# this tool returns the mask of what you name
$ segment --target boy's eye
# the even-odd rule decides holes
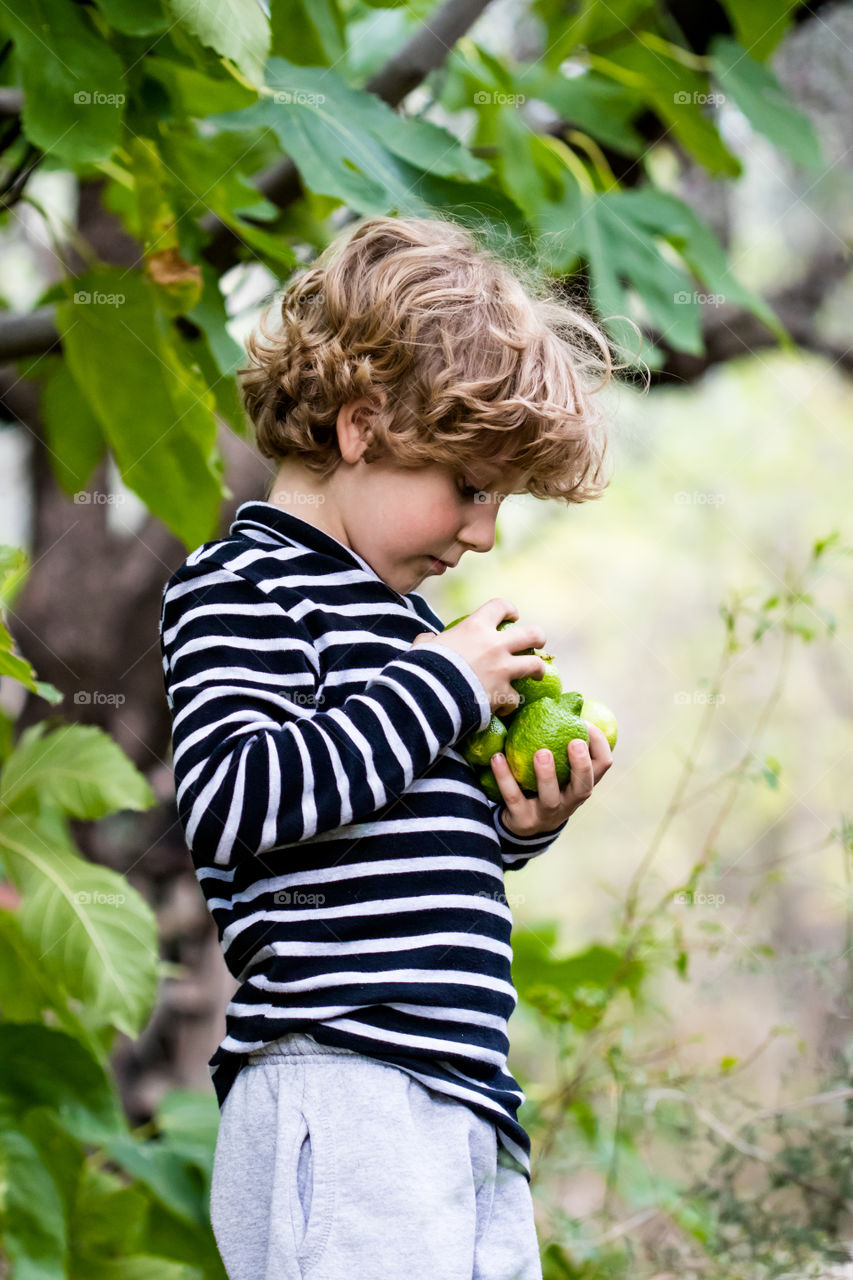
[[[467,484],[464,480],[460,488],[460,492],[463,496],[472,497],[481,491],[476,486]]]

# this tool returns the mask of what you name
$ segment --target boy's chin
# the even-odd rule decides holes
[[[406,595],[430,578],[438,575],[430,568],[430,561],[428,557],[419,556],[411,559],[406,562],[382,568],[375,566],[375,570],[385,583],[399,594]]]
[[[402,567],[385,579],[387,584],[400,594],[407,594],[416,588],[431,576],[429,569],[416,564],[414,567]]]

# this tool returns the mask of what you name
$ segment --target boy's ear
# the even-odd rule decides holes
[[[337,419],[337,430],[339,446],[343,458],[349,462],[356,462],[372,440],[373,431],[372,424],[375,415],[386,402],[386,397],[384,391],[379,390],[371,397],[362,397],[341,406]]]

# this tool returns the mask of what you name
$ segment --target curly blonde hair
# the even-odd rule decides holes
[[[526,476],[522,492],[577,503],[601,496],[610,481],[601,479],[607,443],[601,406],[594,398],[615,370],[607,337],[581,308],[559,298],[550,282],[527,263],[507,257],[446,216],[427,218],[379,216],[359,220],[336,237],[312,264],[292,277],[280,298],[280,329],[270,333],[264,315],[246,343],[250,363],[238,371],[243,400],[260,454],[279,461],[295,458],[325,480],[341,462],[335,423],[341,405],[366,396],[376,408],[364,461],[389,458],[406,468],[437,462],[464,468],[487,456]]]

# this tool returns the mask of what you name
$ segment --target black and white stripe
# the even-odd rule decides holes
[[[529,1177],[529,1138],[516,1116],[524,1095],[507,1068],[507,1022],[517,1001],[511,978],[511,916],[504,893],[504,874],[546,850],[562,828],[527,840],[512,836],[454,745],[470,730],[485,727],[491,714],[484,688],[468,662],[442,644],[410,645],[417,634],[444,626],[421,595],[398,595],[357,553],[307,521],[264,501],[242,503],[226,538],[205,544],[189,555],[163,588],[160,629],[165,689],[173,726],[172,747],[178,811],[199,883],[217,927],[228,968],[241,984],[226,1012],[226,1035],[209,1064],[220,1108],[248,1053],[291,1031],[309,1031],[320,1042],[356,1050],[398,1066],[432,1089],[463,1100],[496,1123],[501,1140]]]

